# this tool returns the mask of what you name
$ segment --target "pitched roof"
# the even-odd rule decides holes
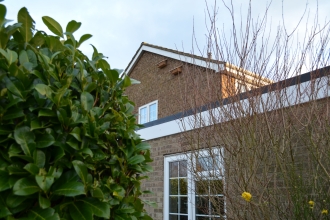
[[[189,53],[181,52],[177,50],[170,49],[142,42],[135,54],[126,68],[124,72],[128,75],[130,75],[130,72],[134,67],[137,62],[140,58],[144,51],[146,51],[175,59],[180,60],[184,62],[193,64],[198,66],[205,67],[212,69],[213,69],[218,72],[220,69],[221,64],[225,64],[225,62],[220,61],[195,55]]]

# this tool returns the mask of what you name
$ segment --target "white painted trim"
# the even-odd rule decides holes
[[[213,124],[221,123],[241,117],[245,117],[252,113],[248,100],[245,99],[238,102],[205,111],[198,114],[185,117],[179,120],[175,120],[138,130],[137,132],[144,140],[149,140],[170,135],[177,134],[181,132],[212,125]],[[255,103],[258,103],[258,108],[252,109],[260,113],[266,112],[298,104],[307,103],[307,102],[324,98],[330,95],[329,76],[325,76],[315,80],[314,84],[317,86],[318,90],[317,92],[311,90],[311,81],[306,82],[288,87],[278,91],[269,92],[256,97]],[[242,113],[234,112],[229,116],[224,114],[225,113],[232,112],[228,110],[235,105],[240,105],[242,109]],[[266,106],[262,103],[267,103]]]
[[[142,52],[146,51],[157,54],[174,59],[178,60],[198,66],[208,68],[216,71],[217,72],[224,69],[224,64],[219,64],[211,62],[207,62],[203,60],[200,59],[187,56],[164,50],[148,46],[149,45],[142,45],[132,61],[126,71],[127,74],[130,74],[131,69],[139,58]]]

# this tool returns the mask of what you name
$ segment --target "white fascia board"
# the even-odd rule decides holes
[[[284,88],[285,89],[265,93],[260,96],[255,97],[253,103],[254,107],[252,109],[248,99],[244,99],[234,103],[215,108],[185,117],[179,120],[175,120],[138,130],[137,132],[143,139],[150,140],[157,138],[180,133],[180,132],[194,130],[192,129],[200,128],[236,119],[241,117],[245,117],[256,113],[258,114],[274,110],[321,99],[330,96],[329,76],[325,76],[314,80],[314,82],[309,81],[299,84]],[[317,91],[312,91],[313,87],[311,84],[312,82],[317,87]],[[232,111],[233,107],[235,109],[241,108],[241,111]]]
[[[135,57],[131,64],[127,69],[127,73],[129,73],[131,69],[134,65],[137,60],[140,56],[143,51],[146,51],[157,54],[167,57],[182,61],[188,63],[193,64],[197,66],[208,68],[216,71],[217,72],[218,72],[225,67],[224,66],[223,64],[218,64],[211,62],[207,62],[203,60],[197,58],[193,58],[188,56],[182,55],[168,51],[159,49],[157,48],[150,47],[146,45],[142,45],[142,46]]]

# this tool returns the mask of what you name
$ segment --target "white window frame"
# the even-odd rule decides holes
[[[147,123],[150,122],[150,114],[149,110],[151,105],[156,104],[156,118],[155,120],[159,119],[158,118],[158,100],[155,100],[155,101],[148,103],[140,107],[139,106],[138,115],[138,120],[139,124],[143,124],[141,122],[141,113],[140,115],[141,109],[146,108],[147,110],[147,121],[143,123]]]
[[[170,171],[169,166],[170,162],[173,162],[187,160],[187,167],[196,165],[196,156],[195,158],[196,153],[186,153],[182,154],[168,155],[164,157],[164,182],[163,215],[163,220],[169,220],[169,182],[170,178],[169,177]],[[195,220],[196,215],[195,200],[195,191],[192,189],[195,189],[195,183],[194,178],[192,174],[188,168],[187,174],[188,190],[187,194],[188,198],[188,220]],[[220,170],[215,171],[222,174],[221,178],[223,181],[223,187],[225,188],[224,168],[223,157],[223,149],[215,148],[212,150],[212,154],[219,155]],[[199,157],[206,157],[210,155],[208,150],[199,150],[198,153]],[[226,201],[224,196],[224,211],[226,214]],[[209,172],[207,171],[201,171],[204,172]],[[227,216],[222,216],[225,218]]]

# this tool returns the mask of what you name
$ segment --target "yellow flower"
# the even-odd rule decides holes
[[[328,214],[328,210],[327,209],[323,209],[321,212],[321,214],[327,215]]]
[[[315,203],[313,203],[315,202],[311,200],[307,203],[310,205],[310,208],[313,208]]]
[[[242,198],[248,202],[250,202],[250,201],[252,197],[252,195],[248,192],[243,192],[242,194]]]

